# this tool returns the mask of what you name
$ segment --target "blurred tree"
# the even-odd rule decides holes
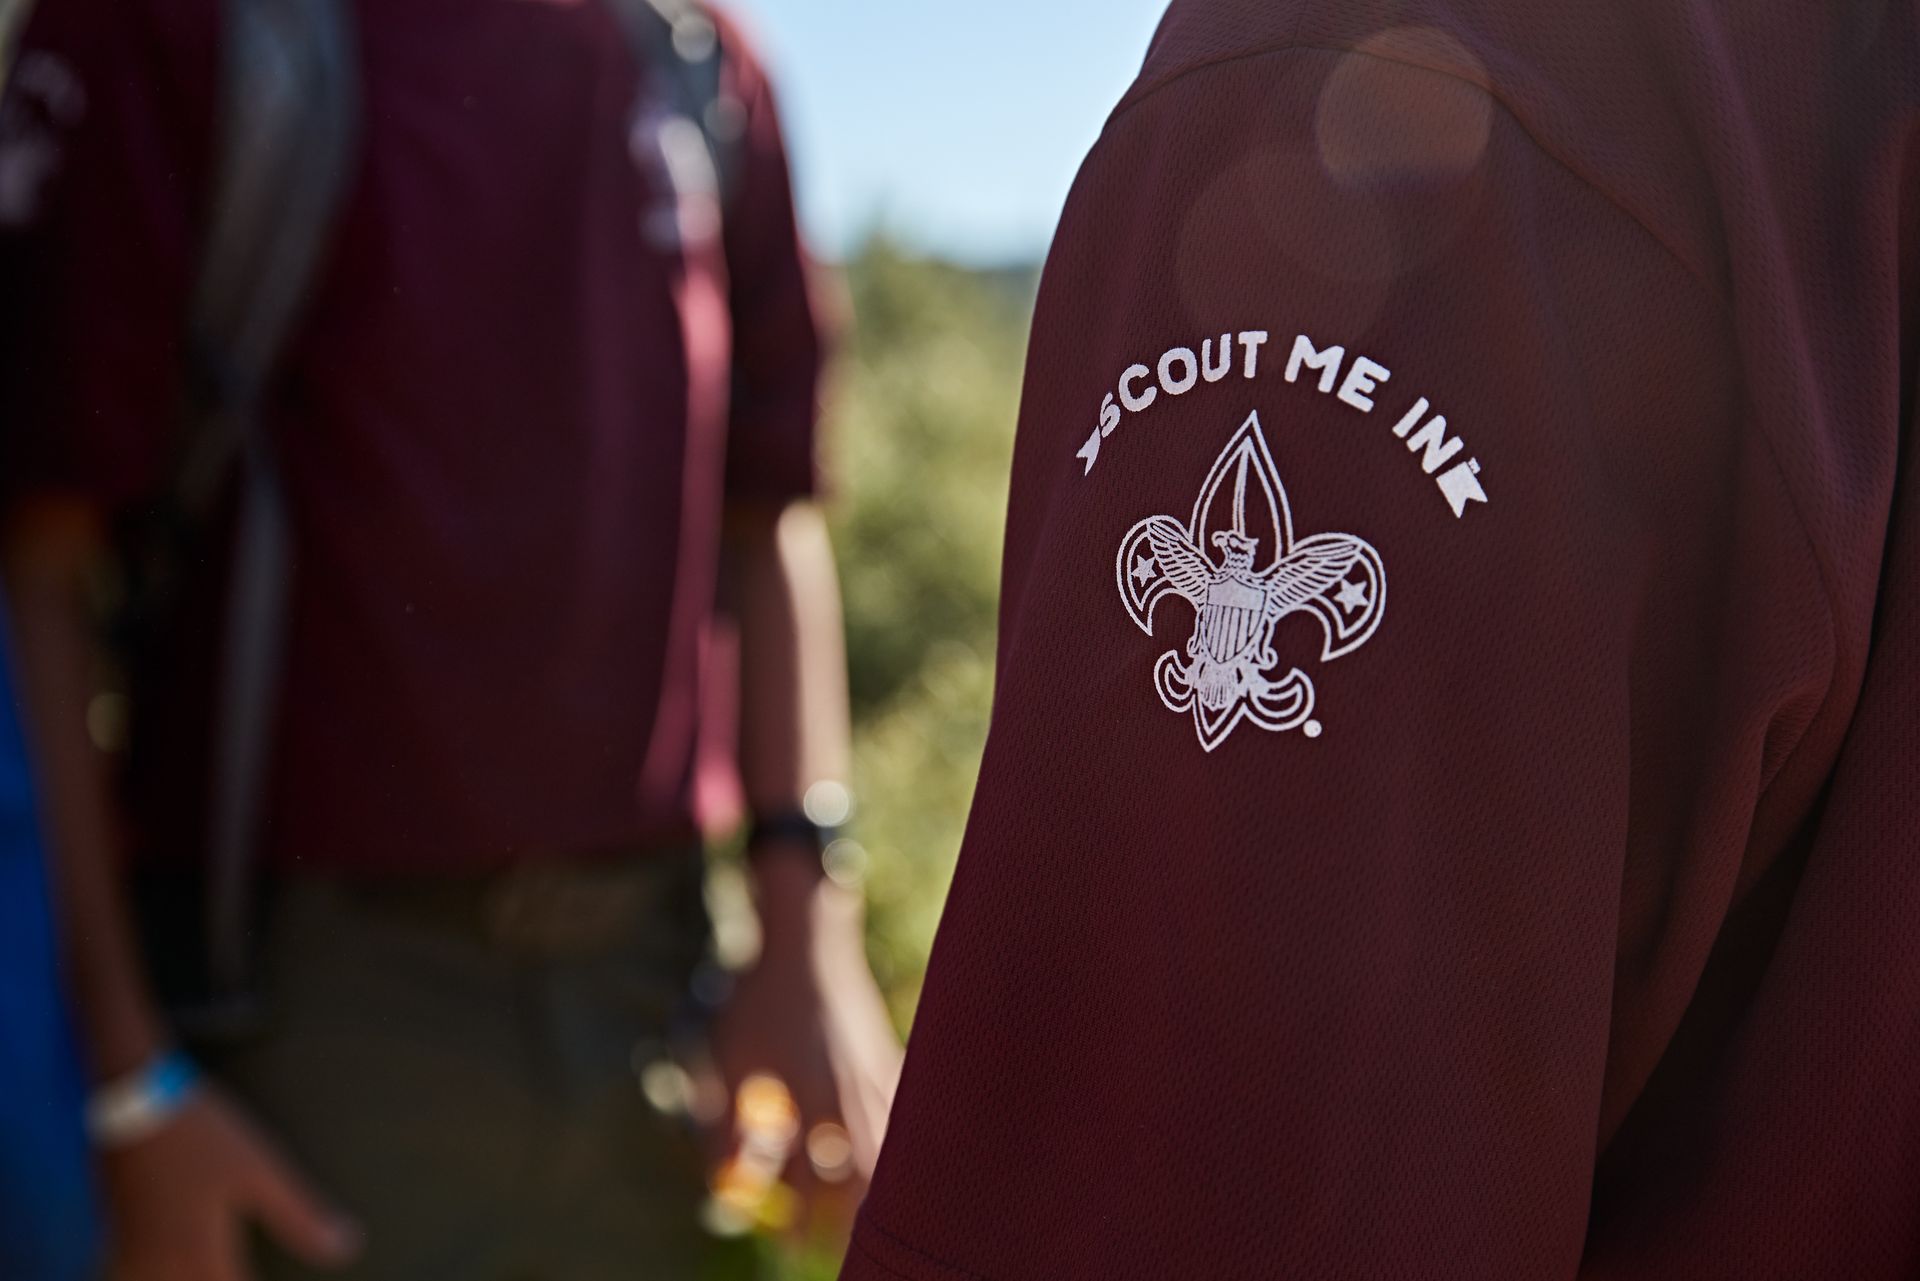
[[[869,852],[870,947],[875,967],[902,1027],[909,1020],[970,802],[989,711],[1001,542],[1013,432],[1036,274],[1033,270],[978,271],[912,257],[876,238],[845,267],[854,318],[830,392],[831,473],[836,490],[835,531],[845,585],[856,739],[857,837]]]
[[[853,315],[829,386],[827,415],[834,532],[845,596],[855,735],[855,789],[861,803],[852,834],[868,852],[869,953],[899,1027],[908,1026],[970,805],[989,714],[1006,487],[1027,333],[1037,276],[1033,269],[981,271],[914,257],[884,239],[874,239],[842,269]],[[766,1240],[764,1266],[778,1281],[832,1281],[840,1269],[836,1247],[787,1248]]]

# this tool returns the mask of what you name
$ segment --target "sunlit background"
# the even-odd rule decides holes
[[[844,257],[878,229],[908,246],[972,265],[1032,262],[1041,258],[1074,172],[1109,111],[1135,75],[1166,0],[978,0],[964,4],[933,4],[902,0],[735,0],[730,9],[745,20],[775,75],[794,155],[805,225],[819,252]]]

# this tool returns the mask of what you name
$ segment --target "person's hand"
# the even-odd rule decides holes
[[[754,1076],[773,1076],[786,1086],[800,1115],[786,1178],[802,1198],[800,1221],[829,1233],[849,1226],[832,1220],[849,1216],[874,1168],[900,1070],[902,1051],[864,953],[861,898],[820,875],[817,855],[805,851],[765,851],[755,860],[763,941],[759,961],[740,977],[713,1030],[713,1052],[730,1093]]]
[[[245,1260],[245,1230],[249,1222],[258,1222],[284,1250],[307,1265],[321,1269],[349,1264],[359,1251],[359,1229],[323,1203],[238,1111],[211,1086],[202,1082],[187,1105],[157,1133],[133,1145],[103,1153],[101,1165],[111,1220],[108,1281],[245,1281],[251,1274]]]

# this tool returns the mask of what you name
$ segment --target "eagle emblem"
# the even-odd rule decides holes
[[[1219,747],[1243,720],[1275,733],[1300,729],[1311,739],[1323,730],[1313,716],[1317,694],[1312,679],[1297,667],[1277,675],[1281,660],[1273,644],[1277,623],[1293,614],[1311,614],[1324,628],[1323,662],[1344,657],[1368,642],[1382,621],[1386,592],[1385,566],[1370,543],[1347,533],[1322,533],[1295,540],[1289,503],[1255,413],[1238,429],[1212,468],[1185,526],[1169,516],[1151,516],[1135,524],[1120,548],[1115,570],[1122,599],[1133,622],[1152,637],[1155,609],[1167,596],[1182,596],[1197,613],[1193,631],[1183,649],[1164,652],[1154,667],[1156,690],[1169,710],[1192,715],[1200,743],[1208,753]]]

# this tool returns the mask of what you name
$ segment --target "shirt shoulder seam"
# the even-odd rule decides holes
[[[862,1232],[869,1232],[885,1240],[891,1245],[943,1270],[977,1281],[992,1281],[992,1279],[921,1249],[877,1223],[870,1214],[862,1213],[852,1243],[869,1259],[894,1276],[903,1276],[899,1271],[877,1256],[861,1239]]]
[[[1194,75],[1236,63],[1288,53],[1312,53],[1359,57],[1445,77],[1478,90],[1494,103],[1533,145],[1535,149],[1632,222],[1724,310],[1728,300],[1709,274],[1660,232],[1652,222],[1587,173],[1569,157],[1547,143],[1511,103],[1488,81],[1462,74],[1459,70],[1402,56],[1393,56],[1378,51],[1289,40],[1234,54],[1221,55],[1188,65],[1143,88],[1137,84],[1112,112],[1101,135],[1102,141],[1119,121],[1163,91]]]
[[[877,1256],[867,1244],[857,1234],[850,1243],[851,1249],[890,1277],[900,1278],[900,1281],[914,1281],[914,1279],[899,1271]]]

